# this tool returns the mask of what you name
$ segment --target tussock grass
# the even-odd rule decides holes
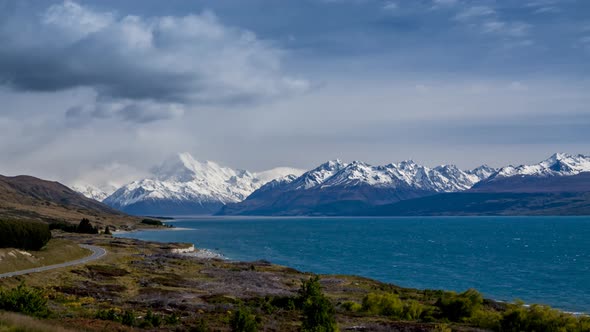
[[[12,313],[8,313],[0,312],[0,332],[68,332],[73,331],[57,326],[53,323],[44,322],[30,317],[18,314]]]

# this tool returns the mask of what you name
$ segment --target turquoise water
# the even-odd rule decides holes
[[[490,298],[509,301],[520,299],[528,303],[540,303],[575,312],[590,312],[590,217],[413,217],[409,218],[198,218],[172,221],[176,230],[145,231],[123,234],[117,236],[165,242],[192,242],[198,247],[217,250],[229,259],[248,261],[263,259],[302,270],[320,273],[359,275],[408,287],[462,291],[471,288],[476,288]]]

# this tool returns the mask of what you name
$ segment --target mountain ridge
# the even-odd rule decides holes
[[[160,166],[153,168],[151,177],[135,181],[120,188],[104,199],[104,203],[112,207],[134,214],[144,215],[149,214],[169,214],[174,215],[197,214],[211,214],[219,210],[223,205],[243,200],[262,185],[275,178],[284,176],[291,172],[299,173],[303,171],[292,168],[282,167],[258,173],[225,167],[211,161],[200,162],[196,160],[188,153],[181,153],[164,161]]]

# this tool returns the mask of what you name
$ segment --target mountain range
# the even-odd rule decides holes
[[[582,194],[590,192],[590,156],[557,153],[537,164],[493,168],[485,165],[469,170],[462,170],[453,165],[444,165],[431,168],[420,165],[411,160],[375,166],[359,161],[348,163],[337,160],[329,161],[307,172],[293,168],[278,168],[258,173],[224,167],[210,161],[199,162],[186,152],[175,156],[152,170],[152,176],[131,183],[120,188],[109,195],[93,187],[76,187],[77,190],[114,208],[136,215],[194,215],[201,214],[248,215],[408,215],[420,210],[424,214],[445,214],[450,211],[456,214],[462,210],[474,212],[479,209],[489,214],[501,214],[505,212],[525,214],[528,209],[536,209],[535,213],[545,213],[538,207],[554,199],[559,201],[559,206],[567,206],[566,201],[573,200],[577,204],[575,210],[579,211],[586,201]],[[486,204],[494,199],[517,204],[519,208],[509,207],[503,212],[501,207],[489,208]],[[439,208],[431,211],[416,208],[413,204],[422,204],[426,202]]]
[[[212,161],[199,162],[187,153],[181,153],[167,160],[161,165],[153,169],[151,177],[133,182],[120,188],[103,200],[105,204],[131,214],[144,215],[192,215],[211,214],[218,211],[226,204],[234,203],[244,200],[253,192],[271,180],[289,175],[300,175],[303,171],[293,168],[281,167],[258,173],[224,167]]]

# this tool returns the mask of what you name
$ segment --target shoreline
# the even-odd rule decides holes
[[[215,250],[206,248],[197,248],[196,244],[192,243],[195,252],[188,252],[176,253],[183,256],[192,257],[203,259],[219,259],[235,263],[251,263],[250,261],[236,260],[230,258]],[[590,309],[588,312],[578,311],[573,311],[552,306],[544,305],[564,313],[579,317],[590,317]],[[173,231],[174,229],[165,228],[161,229],[139,229],[131,231],[120,232],[119,234],[130,233],[134,233],[140,231]],[[390,282],[377,279],[368,276],[358,275],[343,274],[341,275],[365,278],[366,278],[380,282],[391,284]],[[487,298],[491,301],[504,304],[514,304],[515,301],[502,300],[491,298]],[[527,308],[538,303],[523,303],[523,307]],[[159,241],[154,241],[163,244],[179,244],[173,242]],[[431,289],[432,288],[416,288],[423,291]],[[147,241],[139,238],[130,238],[139,241]],[[321,275],[334,275],[333,273],[321,273]],[[316,273],[314,272],[308,271],[304,273]],[[187,228],[187,230],[193,230],[195,229]],[[277,265],[272,262],[268,262],[274,265]],[[405,287],[402,285],[396,285],[396,286]],[[254,260],[251,262],[255,262],[259,260]],[[183,228],[178,229],[183,231]],[[115,233],[112,234],[115,238]],[[123,238],[128,239],[128,237],[124,237]],[[445,291],[449,291],[447,288]],[[459,293],[461,291],[455,291]],[[340,275],[342,274],[335,274]]]

